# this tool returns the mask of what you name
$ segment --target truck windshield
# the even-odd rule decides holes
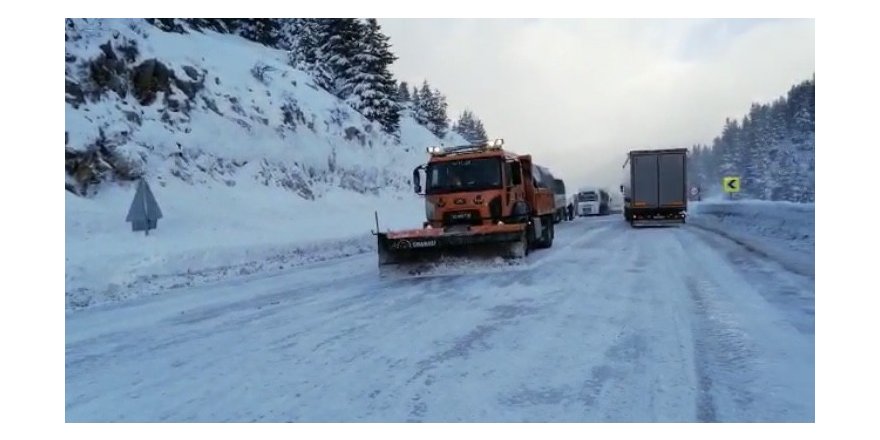
[[[595,192],[582,192],[578,194],[577,201],[580,202],[588,202],[597,201],[597,196]]]
[[[476,191],[501,187],[501,161],[497,158],[487,158],[483,159],[470,159],[446,161],[427,164],[427,194],[436,194],[466,191]]]
[[[564,195],[565,193],[565,186],[563,181],[559,179],[554,179],[554,193]]]

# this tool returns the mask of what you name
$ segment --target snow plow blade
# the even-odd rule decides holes
[[[522,258],[527,255],[525,224],[504,224],[502,225],[458,226],[444,228],[405,230],[377,234],[378,242],[378,259],[380,274],[385,275],[392,273],[415,274],[422,272],[432,264],[451,258],[462,257],[469,259],[483,257]]]

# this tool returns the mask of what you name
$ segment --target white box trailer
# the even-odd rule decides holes
[[[679,149],[645,150],[630,151],[624,164],[625,180],[621,187],[624,198],[624,217],[634,226],[684,223],[687,211],[687,177],[686,172],[687,148]]]

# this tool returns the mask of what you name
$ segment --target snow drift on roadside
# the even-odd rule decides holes
[[[813,275],[815,263],[815,205],[811,203],[798,203],[778,201],[740,200],[738,201],[707,201],[691,203],[688,223],[720,233],[756,251],[775,259],[789,269],[807,275]]]

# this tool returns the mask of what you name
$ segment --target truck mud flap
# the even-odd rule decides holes
[[[631,225],[636,228],[643,227],[664,227],[677,226],[681,225],[685,223],[685,219],[683,217],[678,219],[637,219],[632,220]]]

